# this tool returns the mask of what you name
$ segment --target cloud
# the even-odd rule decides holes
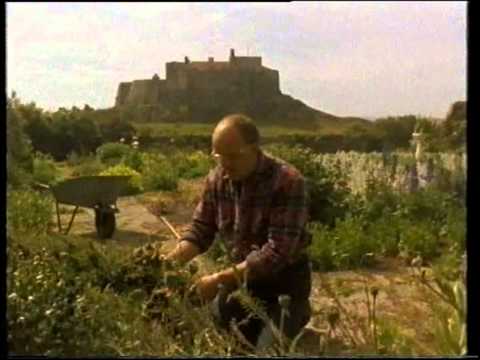
[[[290,2],[286,3],[7,3],[7,88],[14,88],[32,99],[52,104],[64,101],[88,103],[97,107],[112,106],[118,82],[151,77],[155,73],[164,78],[166,61],[183,61],[184,55],[195,61],[212,56],[217,60],[228,60],[229,48],[235,48],[238,55],[262,55],[264,65],[279,70],[282,90],[320,109],[340,114],[363,115],[387,113],[393,109],[403,114],[409,110],[431,112],[433,107],[447,106],[465,93],[466,73],[466,5],[462,2]],[[57,88],[51,85],[54,80],[60,84]],[[49,88],[48,95],[40,89]]]

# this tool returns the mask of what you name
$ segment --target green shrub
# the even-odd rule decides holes
[[[136,303],[129,297],[120,297],[110,289],[102,289],[95,286],[94,267],[90,265],[82,271],[74,271],[73,262],[81,263],[81,255],[89,255],[80,253],[78,248],[69,251],[27,250],[14,246],[10,242],[9,249],[8,288],[8,310],[7,314],[9,335],[8,342],[10,352],[18,355],[29,354],[56,356],[111,355],[119,354],[120,350],[127,342],[134,343],[142,326],[141,303]],[[141,346],[139,342],[136,351]],[[115,315],[111,313],[115,308]]]
[[[13,163],[10,166],[9,157],[7,153],[7,187],[17,188],[28,187],[32,183],[33,179],[33,174],[17,164]]]
[[[12,96],[7,99],[6,134],[6,142],[7,154],[6,158],[7,176],[7,182],[10,186],[17,187],[30,184],[31,176],[33,170],[33,150],[31,141],[24,130],[25,118],[19,110],[21,106],[20,100],[16,96],[15,92],[12,92]]]
[[[308,250],[310,255],[311,260],[313,269],[317,271],[329,271],[335,269],[333,257],[333,253],[334,237],[333,231],[325,225],[318,223],[312,223],[310,229],[312,233],[313,237],[312,243]]]
[[[453,196],[447,193],[435,190],[425,189],[412,193],[399,195],[399,211],[401,211],[406,218],[417,221],[430,220],[440,224],[444,223],[447,215],[447,211],[453,207],[462,206],[459,202],[455,200]]]
[[[414,221],[407,225],[400,234],[399,247],[400,251],[413,257],[419,255],[425,260],[429,260],[441,254],[439,246],[438,229],[434,223],[425,221],[423,222]]]
[[[366,232],[367,226],[365,222],[362,219],[349,216],[344,219],[338,221],[334,230],[336,242],[334,244],[334,265],[338,268],[352,268],[361,265],[369,265],[370,258],[367,256],[376,251],[376,245],[373,238]]]
[[[396,193],[390,185],[384,179],[376,177],[371,173],[367,178],[367,186],[363,197],[362,210],[364,220],[373,221],[395,210],[404,194]]]
[[[97,148],[96,152],[98,157],[101,162],[110,165],[115,165],[121,162],[123,158],[129,154],[133,149],[128,145],[120,143],[115,143],[109,142],[111,143],[106,143]]]
[[[455,253],[459,255],[465,251],[466,247],[466,207],[453,207],[449,209],[448,208],[444,227],[441,229],[440,234],[444,241],[451,246],[450,250],[455,250]]]
[[[370,265],[372,258],[372,254],[377,250],[375,241],[366,231],[367,225],[359,218],[348,216],[344,219],[338,220],[334,229],[321,224],[313,224],[312,229],[313,240],[309,250],[314,268],[324,271],[343,269],[349,269],[360,266]]]
[[[7,295],[8,306],[7,317],[9,352],[16,355],[79,356],[99,355],[120,356],[159,356],[219,354],[227,356],[236,345],[232,338],[225,336],[215,328],[211,314],[204,307],[196,306],[182,294],[192,285],[192,269],[167,269],[152,257],[146,247],[137,255],[115,247],[108,248],[108,255],[104,252],[105,248],[96,246],[91,242],[70,241],[63,235],[32,240],[28,238],[10,238],[7,247],[9,259],[7,270]],[[166,289],[172,296],[165,294]],[[208,342],[204,337],[208,333]],[[39,248],[49,243],[48,247]]]
[[[98,158],[94,156],[86,157],[73,169],[72,176],[95,176],[105,170],[107,166],[101,162]]]
[[[62,180],[61,174],[54,161],[50,155],[47,155],[37,152],[34,157],[33,180],[36,182],[49,185],[53,185]]]
[[[210,156],[201,151],[195,151],[190,153],[180,152],[176,153],[171,160],[172,162],[178,170],[179,177],[186,179],[191,179],[201,177],[207,175],[209,171],[215,164],[213,160]]]
[[[141,172],[142,167],[143,165],[143,161],[144,157],[140,151],[132,149],[132,150],[125,155],[123,159],[123,164],[135,170],[136,171]]]
[[[12,190],[7,193],[7,230],[12,233],[17,234],[17,233],[26,234],[30,233],[37,234],[45,233],[52,217],[53,203],[53,198],[48,194],[44,194],[30,190]]]
[[[147,154],[144,158],[142,167],[143,183],[146,189],[151,191],[154,190],[176,190],[178,186],[178,181],[179,177],[177,168],[164,156],[160,154]]]
[[[144,191],[144,188],[142,184],[142,175],[138,172],[132,169],[127,166],[122,164],[119,164],[112,167],[110,167],[103,171],[98,175],[103,176],[131,176],[127,187],[124,191],[124,195],[132,195],[140,193]]]
[[[404,230],[408,223],[403,219],[393,214],[386,214],[370,224],[369,224],[367,233],[377,245],[376,251],[380,254],[387,256],[397,256],[399,252],[400,233]]]

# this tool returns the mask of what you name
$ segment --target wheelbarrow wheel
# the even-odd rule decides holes
[[[96,210],[95,213],[95,223],[98,237],[101,239],[107,239],[112,237],[115,230],[115,224],[116,226],[115,218],[115,214],[112,212],[108,212]]]

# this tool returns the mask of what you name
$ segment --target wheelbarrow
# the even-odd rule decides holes
[[[116,202],[118,197],[121,196],[131,176],[86,176],[66,180],[55,185],[51,186],[40,184],[36,186],[51,190],[56,200],[56,210],[59,233],[63,232],[60,218],[59,207],[59,203],[76,206],[73,212],[64,234],[68,234],[70,230],[79,207],[92,208],[95,212],[95,223],[97,234],[100,239],[104,239],[111,238],[115,230],[115,213],[119,212]]]

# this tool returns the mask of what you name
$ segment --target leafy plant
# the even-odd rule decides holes
[[[178,186],[178,170],[166,157],[160,154],[149,154],[144,157],[142,168],[143,182],[146,189],[151,190],[176,190]]]
[[[205,176],[208,172],[215,164],[211,157],[200,151],[194,151],[189,153],[181,152],[176,153],[171,160],[172,162],[178,170],[179,176],[186,179],[190,179],[197,178],[201,176]]]
[[[131,176],[130,180],[129,180],[127,188],[125,190],[125,195],[132,195],[140,193],[144,191],[144,188],[142,182],[142,175],[138,172],[132,169],[127,166],[122,164],[118,164],[103,171],[98,175],[103,176]]]
[[[34,157],[33,178],[34,181],[40,183],[48,185],[53,185],[62,180],[62,176],[53,159],[50,155],[36,152]]]
[[[7,229],[14,234],[26,234],[30,233],[37,234],[45,233],[52,216],[53,205],[53,201],[52,197],[28,189],[26,190],[12,190],[7,193]]]
[[[97,157],[93,156],[89,156],[83,158],[79,163],[79,164],[74,167],[72,174],[74,176],[93,176],[97,175],[103,171],[108,167],[100,161]]]
[[[141,172],[143,164],[144,157],[142,153],[139,151],[135,149],[134,149],[123,156],[123,164],[135,170],[136,171]]]
[[[417,269],[415,276],[417,283],[422,286],[426,299],[431,309],[436,315],[432,322],[432,330],[435,341],[435,353],[442,355],[466,355],[467,351],[466,336],[466,317],[467,311],[465,277],[465,269],[460,269],[460,263],[458,256],[455,262],[442,262],[440,266],[434,266],[432,276],[428,278],[423,271]]]
[[[25,120],[18,109],[20,102],[14,91],[8,99],[7,104],[7,113],[6,124],[7,128],[6,139],[7,154],[6,158],[7,162],[7,181],[10,186],[18,187],[29,183],[33,169],[33,151],[31,142],[24,130],[24,124]]]
[[[125,144],[120,143],[116,143],[110,142],[111,143],[106,143],[97,148],[96,152],[98,157],[100,161],[108,165],[115,165],[121,162],[123,158],[129,154],[132,150],[130,146]]]

